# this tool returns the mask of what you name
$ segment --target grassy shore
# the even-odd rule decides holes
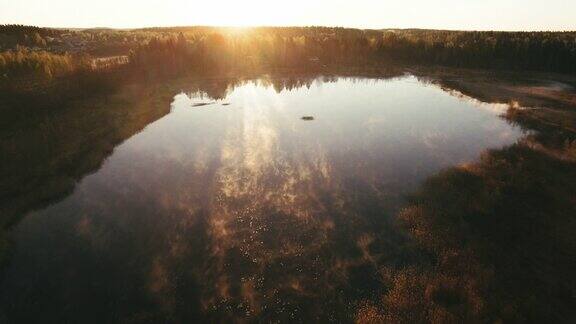
[[[385,264],[380,267],[381,279],[388,291],[378,299],[363,303],[357,315],[357,322],[430,323],[542,322],[569,323],[576,319],[576,241],[576,99],[573,79],[551,75],[499,75],[492,72],[451,70],[433,71],[413,70],[416,75],[457,95],[486,102],[509,103],[509,110],[503,117],[529,131],[528,136],[510,147],[485,152],[480,160],[474,163],[450,168],[428,179],[420,189],[409,197],[407,206],[400,211],[395,222],[408,238],[409,249],[419,257],[403,265]]]

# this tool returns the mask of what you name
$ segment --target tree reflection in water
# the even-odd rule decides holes
[[[502,206],[538,183],[547,185],[529,194],[549,199],[558,182],[545,173],[549,165],[571,180],[569,162],[556,162],[530,155],[524,144],[536,137],[498,117],[504,106],[472,102],[469,98],[449,96],[434,84],[413,77],[386,80],[283,76],[256,80],[180,80],[156,88],[127,88],[104,103],[77,103],[78,108],[50,113],[51,130],[62,130],[63,137],[34,126],[13,125],[23,132],[2,141],[2,150],[11,150],[10,160],[2,164],[3,183],[2,211],[13,219],[26,215],[14,231],[15,250],[7,268],[0,295],[4,317],[20,321],[47,320],[72,321],[85,320],[98,322],[219,321],[354,321],[486,320],[515,319],[525,305],[509,304],[519,309],[504,313],[494,305],[505,295],[492,289],[497,284],[520,299],[533,290],[506,286],[508,276],[519,273],[531,278],[521,267],[503,267],[492,253],[508,243],[505,228],[516,228],[516,218],[498,222],[496,215],[512,213]],[[521,136],[524,141],[513,148],[487,153],[477,165],[469,164],[485,149],[513,144]],[[60,181],[72,184],[64,191],[67,197],[42,195]],[[402,197],[417,189],[426,178],[454,164],[460,167],[431,178],[411,200]],[[527,170],[509,161],[518,156],[527,161]],[[310,124],[299,119],[309,113],[319,117]],[[39,137],[47,141],[45,150],[34,149]],[[560,201],[549,210],[572,210]],[[165,101],[183,88],[170,107]],[[529,238],[518,241],[521,246],[529,246]],[[564,203],[570,196],[554,195]],[[551,259],[539,259],[539,264],[548,265]],[[548,311],[536,309],[536,317]],[[511,171],[501,176],[504,165]],[[405,228],[399,229],[396,214]],[[543,283],[537,289],[555,286]],[[519,114],[508,112],[509,120]]]

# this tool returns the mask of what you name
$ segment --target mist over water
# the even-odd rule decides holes
[[[403,259],[402,249],[393,247],[404,238],[390,226],[390,218],[405,202],[405,198],[427,178],[448,167],[475,161],[485,149],[503,147],[517,141],[524,133],[500,117],[504,106],[476,102],[407,76],[388,80],[353,78],[318,79],[306,86],[278,90],[263,80],[247,81],[229,89],[223,98],[214,99],[204,93],[176,93],[169,114],[147,126],[144,130],[118,146],[98,171],[84,178],[69,197],[44,209],[30,213],[14,228],[15,252],[0,287],[0,302],[5,314],[20,320],[38,320],[126,322],[168,318],[175,321],[200,320],[349,320],[357,301],[381,293],[376,273],[380,263]],[[368,247],[375,241],[385,242],[378,251]]]

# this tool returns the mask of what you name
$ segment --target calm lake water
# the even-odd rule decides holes
[[[264,81],[245,82],[230,89],[224,99],[215,100],[202,93],[175,93],[170,112],[115,148],[98,171],[84,177],[70,195],[44,209],[29,213],[13,228],[14,252],[0,284],[0,307],[6,318],[19,322],[70,322],[119,323],[259,320],[266,321],[347,321],[353,318],[357,302],[379,294],[378,264],[403,261],[402,237],[391,225],[393,216],[425,179],[445,168],[477,160],[484,150],[512,144],[524,134],[500,117],[506,106],[479,103],[408,76],[389,80],[338,78],[325,82],[319,78],[309,85],[278,92]]]

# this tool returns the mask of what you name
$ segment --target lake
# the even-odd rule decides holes
[[[384,288],[378,281],[378,267],[384,263],[401,263],[412,257],[403,249],[404,235],[395,229],[392,218],[426,179],[447,168],[476,161],[485,150],[507,146],[524,136],[525,132],[501,118],[508,106],[481,102],[407,75],[389,79],[333,77],[316,78],[297,84],[260,79],[241,82],[228,86],[221,96],[204,91],[175,91],[165,114],[116,146],[99,167],[82,176],[69,194],[27,213],[12,229],[13,252],[0,284],[0,307],[6,318],[19,322],[53,322],[134,323],[141,322],[242,321],[352,321],[359,302],[379,295]]]

